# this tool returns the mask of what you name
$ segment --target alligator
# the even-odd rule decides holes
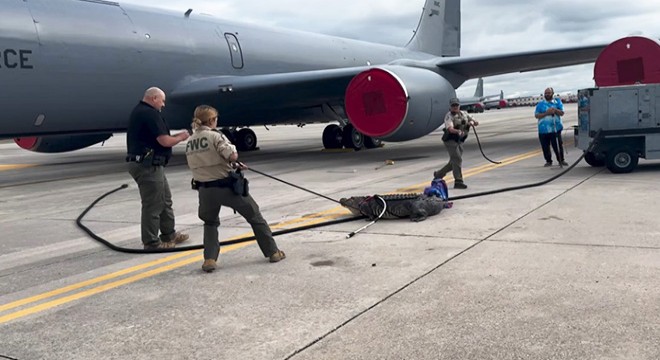
[[[424,220],[429,216],[435,215],[439,213],[446,207],[448,207],[447,201],[435,196],[429,196],[417,193],[412,193],[408,194],[383,195],[365,196],[357,196],[340,199],[340,204],[348,209],[355,215],[362,215],[367,217],[371,220],[377,219],[383,210],[383,204],[381,198],[387,203],[387,208],[381,219],[391,219],[410,218],[410,220],[418,222]]]

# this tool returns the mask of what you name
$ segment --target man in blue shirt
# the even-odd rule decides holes
[[[553,99],[554,91],[551,87],[544,90],[544,99],[537,104],[535,111],[535,116],[538,121],[538,126],[539,138],[546,162],[544,166],[548,167],[552,165],[552,154],[549,147],[552,146],[558,162],[562,166],[568,166],[564,158],[563,146],[563,142],[561,138],[561,133],[563,129],[561,118],[564,114],[563,104],[560,99]]]

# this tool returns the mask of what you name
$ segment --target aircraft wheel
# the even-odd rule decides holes
[[[365,148],[370,149],[377,148],[382,146],[382,140],[370,137],[371,136],[364,136],[364,144]]]
[[[342,130],[337,124],[332,124],[325,127],[322,137],[323,144],[326,149],[338,149],[342,148]]]
[[[220,132],[233,144],[235,144],[236,132],[232,130],[223,128],[224,129],[220,129]]]
[[[354,128],[353,124],[347,124],[343,130],[343,137],[342,141],[345,148],[352,148],[356,150],[360,150],[365,144],[365,136]]]
[[[236,133],[236,140],[235,144],[239,150],[244,151],[248,151],[255,150],[257,145],[257,137],[253,130],[247,128],[243,128]]]

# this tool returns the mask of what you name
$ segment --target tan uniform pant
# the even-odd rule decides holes
[[[230,188],[224,187],[202,187],[198,189],[199,203],[198,216],[204,223],[204,259],[210,259],[217,260],[219,254],[220,248],[218,237],[218,227],[220,224],[219,214],[222,206],[227,206],[233,209],[246,219],[251,226],[261,251],[266,258],[278,251],[278,248],[273,238],[271,230],[268,224],[261,214],[258,206],[251,196],[244,197],[235,194]]]
[[[450,171],[452,171],[455,183],[463,183],[462,168],[462,158],[463,150],[462,143],[453,140],[443,141],[449,155],[449,162],[442,168],[434,173],[434,178],[443,178]]]

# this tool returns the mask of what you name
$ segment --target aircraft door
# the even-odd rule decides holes
[[[232,65],[236,69],[242,69],[244,65],[243,60],[242,50],[241,49],[240,44],[235,34],[229,33],[224,33],[224,37],[226,40],[229,47]]]

